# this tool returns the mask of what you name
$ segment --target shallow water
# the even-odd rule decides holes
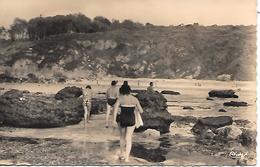
[[[185,80],[155,80],[156,84],[156,90],[171,90],[180,92],[182,95],[165,95],[168,101],[168,110],[172,115],[200,117],[215,116],[219,116],[223,115],[232,116],[234,120],[240,119],[247,120],[251,122],[248,126],[254,130],[256,127],[256,97],[255,82],[228,82]],[[169,134],[162,135],[159,139],[147,138],[136,132],[133,138],[133,147],[131,153],[130,164],[153,164],[176,165],[236,165],[236,160],[210,152],[207,148],[202,148],[196,142],[195,138],[190,130],[193,125],[191,123],[180,125],[172,123]],[[119,136],[118,131],[111,128],[105,129],[105,114],[100,115],[95,115],[92,119],[91,123],[84,127],[83,122],[79,124],[60,128],[38,129],[12,128],[0,128],[0,136],[11,136],[35,138],[51,138],[71,140],[74,148],[79,152],[82,157],[87,156],[89,151],[97,156],[104,157],[104,163],[115,164],[125,164],[118,160],[119,150]],[[58,84],[0,84],[5,90],[12,89],[28,90],[32,92],[43,92],[47,94],[54,94],[59,90],[65,87],[74,85],[79,86],[84,86],[83,82],[79,83]],[[237,90],[238,99],[226,99],[216,98],[212,101],[206,100],[208,92],[213,89],[232,89]],[[231,100],[238,101],[245,101],[249,103],[249,107],[224,107],[223,103]],[[95,85],[93,80],[93,89],[95,93],[104,92],[109,85],[109,81],[99,82],[99,85]],[[144,79],[138,85],[136,80],[132,80],[128,83],[133,85],[133,89],[143,89],[148,85],[148,81]],[[190,106],[195,110],[183,110],[183,106]],[[217,111],[222,108],[228,111],[224,113]],[[105,95],[95,94],[97,98]],[[240,150],[239,145],[233,148]],[[199,82],[201,86],[197,86]]]

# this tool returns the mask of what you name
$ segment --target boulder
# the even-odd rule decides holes
[[[81,88],[74,86],[70,87],[66,87],[63,89],[57,92],[57,94],[55,96],[56,99],[59,100],[63,100],[69,98],[76,98],[82,95],[83,93]]]
[[[256,143],[256,132],[249,129],[242,129],[242,134],[238,137],[238,141],[244,146],[249,146],[253,144],[255,147]]]
[[[43,92],[36,92],[35,95],[39,95],[43,94]]]
[[[18,82],[19,80],[20,79],[16,78],[4,73],[1,73],[0,76],[0,83],[9,82],[7,83],[14,82]]]
[[[192,107],[188,106],[184,106],[183,109],[186,110],[194,110]]]
[[[31,73],[30,73],[27,75],[28,79],[27,77],[27,82],[36,83],[40,82],[39,81],[39,80],[35,74]]]
[[[160,132],[156,130],[152,129],[148,129],[144,131],[143,134],[144,137],[148,138],[152,137],[153,138],[159,138],[160,136]]]
[[[167,102],[166,98],[160,93],[156,92],[149,92],[145,91],[138,94],[136,96],[140,102],[141,105],[144,111],[145,112],[141,114],[144,124],[145,125],[137,129],[137,131],[143,131],[147,129],[154,129],[160,131],[161,133],[165,133],[169,132],[170,125],[173,121],[173,117],[167,110],[167,106],[166,102]]]
[[[27,90],[23,90],[22,93],[27,94],[29,94],[31,92]]]
[[[135,90],[131,90],[131,93],[137,93],[135,94],[146,92],[148,90],[137,90],[133,89]]]
[[[25,94],[21,91],[16,90],[12,90],[3,94],[0,98],[0,122],[7,126],[21,127],[38,128],[43,128],[60,127],[68,125],[75,124],[79,123],[83,117],[84,110],[82,104],[82,98],[75,98],[65,99],[62,101],[56,99],[52,96],[39,96],[32,94]]]
[[[208,100],[213,101],[215,99],[208,97],[205,99]]]
[[[95,114],[104,113],[102,112],[106,111],[106,101],[107,103],[106,99],[102,99],[94,98],[92,99],[91,108],[91,114]]]
[[[213,97],[226,98],[239,98],[237,97],[239,96],[235,95],[235,91],[231,90],[213,90],[208,93],[209,95],[209,97]]]
[[[234,140],[238,138],[242,133],[242,131],[237,127],[233,125],[229,125],[229,126],[222,127],[215,130],[215,132],[221,139],[221,137]]]
[[[228,116],[220,116],[216,117],[210,117],[200,118],[196,123],[191,130],[194,134],[200,135],[209,129],[213,131],[218,128],[223,127],[228,125],[232,125],[233,121],[232,117]]]
[[[247,102],[241,102],[233,101],[229,101],[231,102],[226,102],[222,105],[227,106],[239,107],[244,106],[248,106]]]
[[[205,131],[202,135],[203,138],[208,139],[213,139],[216,135],[216,134],[212,132],[213,131],[209,129]]]
[[[224,109],[220,109],[217,111],[222,112],[228,112]]]
[[[180,95],[180,93],[178,92],[168,90],[164,90],[160,92],[163,94],[167,94],[174,95]]]

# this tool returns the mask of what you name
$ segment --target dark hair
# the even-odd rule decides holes
[[[111,83],[112,86],[116,85],[117,83],[114,79]]]
[[[124,85],[128,85],[128,81],[124,81],[123,84]]]
[[[87,84],[86,89],[92,89],[90,85],[88,85]]]
[[[150,82],[150,85],[153,85],[153,82]]]
[[[120,91],[120,94],[125,95],[126,95],[130,94],[131,90],[130,86],[128,85],[122,85],[119,91]]]

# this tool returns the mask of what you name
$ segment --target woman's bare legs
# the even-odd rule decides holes
[[[127,162],[129,161],[129,157],[132,146],[132,137],[135,127],[136,126],[130,126],[126,128],[126,134],[125,138],[126,142],[126,154],[125,161]]]
[[[86,126],[87,118],[88,110],[86,102],[83,102],[84,114],[84,128]]]
[[[87,111],[87,121],[88,123],[90,119],[91,105],[93,103],[89,102],[87,104],[88,111],[87,109],[88,113]]]
[[[118,127],[119,125],[120,137],[120,158],[124,157],[124,153],[126,142],[125,138],[126,134],[126,128],[122,128],[119,124]]]
[[[107,105],[106,119],[106,128],[108,128],[109,124],[109,117],[111,110],[111,106],[109,104],[105,104]]]

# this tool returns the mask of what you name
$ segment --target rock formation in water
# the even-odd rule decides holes
[[[12,90],[3,94],[0,98],[0,121],[3,125],[19,127],[40,128],[62,127],[63,126],[79,123],[83,117],[84,110],[83,109],[82,102],[82,98],[73,98],[58,100],[51,96],[43,96],[32,94],[24,93],[18,90]]]
[[[248,106],[247,102],[241,102],[233,101],[229,101],[231,102],[226,102],[222,105],[227,106],[239,107],[242,106]]]
[[[165,133],[169,132],[169,129],[170,125],[173,121],[173,117],[167,110],[167,105],[166,103],[167,101],[163,95],[157,92],[149,92],[145,91],[147,92],[142,92],[136,95],[136,96],[139,100],[142,107],[143,107],[144,113],[143,112],[142,117],[144,124],[145,125],[136,130],[139,131],[143,131],[147,129],[155,129],[161,132],[161,133]]]
[[[210,97],[214,97],[225,98],[239,98],[237,97],[239,96],[235,95],[235,91],[231,90],[213,90],[208,93]]]
[[[216,117],[207,117],[199,119],[193,127],[192,130],[193,133],[197,134],[201,134],[208,130],[209,129],[213,131],[218,128],[223,127],[228,125],[232,125],[233,121],[232,117],[228,116],[220,116]]]
[[[81,96],[82,94],[82,89],[78,87],[74,86],[70,87],[66,87],[63,89],[57,92],[57,94],[55,96],[56,99],[59,100],[63,100],[67,98],[76,98]]]
[[[180,95],[180,93],[178,92],[168,90],[164,90],[160,92],[163,94],[167,94],[174,95]]]

